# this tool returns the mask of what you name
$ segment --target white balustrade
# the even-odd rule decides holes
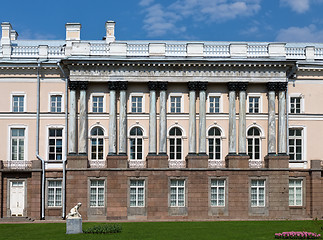
[[[105,43],[91,43],[90,50],[90,54],[93,55],[107,55],[109,50],[109,45]]]
[[[305,51],[305,47],[286,47],[286,58],[291,59],[305,59],[306,57]]]
[[[149,45],[147,44],[127,44],[127,56],[147,56],[149,55],[148,48],[149,50]]]
[[[65,47],[61,46],[49,46],[48,49],[48,56],[51,57],[64,57],[65,55]]]
[[[268,44],[264,45],[248,45],[247,52],[248,57],[254,58],[263,57],[267,57],[268,55]]]
[[[186,161],[184,160],[169,160],[169,168],[176,168],[174,169],[182,168],[186,168]]]
[[[209,160],[208,163],[208,167],[211,168],[225,168],[225,162],[222,160]]]
[[[31,169],[32,165],[32,162],[31,161],[17,160],[12,160],[8,161],[3,161],[3,167],[6,169],[17,169],[21,170],[26,169]]]
[[[263,168],[263,161],[261,160],[249,160],[249,168]]]
[[[146,168],[146,161],[144,160],[129,160],[129,168],[138,168],[136,169]]]
[[[173,56],[177,57],[186,56],[187,52],[186,44],[166,44],[166,54],[164,55],[169,56]]]
[[[230,49],[229,45],[204,45],[204,56],[207,57],[230,57]]]
[[[315,59],[323,59],[323,48],[315,48],[314,51]]]
[[[39,52],[39,47],[37,46],[12,46],[12,55],[15,56],[24,56],[28,57],[33,56],[38,56]]]
[[[91,168],[106,168],[106,160],[89,160],[90,169]]]

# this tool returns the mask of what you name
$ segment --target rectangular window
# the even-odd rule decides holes
[[[291,97],[290,100],[290,112],[293,113],[300,113],[301,111],[301,97]]]
[[[103,207],[104,205],[104,180],[91,180],[90,183],[90,207]]]
[[[300,179],[290,179],[289,182],[289,206],[302,206],[302,182],[304,182]]]
[[[182,97],[178,96],[171,96],[170,99],[171,104],[170,111],[172,113],[180,113],[181,111],[181,101]]]
[[[145,181],[143,180],[130,180],[130,207],[144,207],[145,203],[144,198],[145,200]]]
[[[258,97],[249,97],[249,113],[259,113],[259,106],[260,98]]]
[[[212,179],[211,182],[211,206],[225,206],[225,180],[223,179]]]
[[[12,101],[12,111],[15,112],[24,112],[24,96],[14,95]]]
[[[251,180],[251,206],[254,207],[264,207],[265,205],[265,180]]]
[[[212,113],[219,113],[220,111],[220,97],[216,97],[212,96],[213,97],[209,97],[209,112]]]
[[[97,113],[103,113],[103,96],[93,96],[92,99],[92,112]]]
[[[63,138],[62,134],[63,130],[62,128],[50,128],[49,131],[49,142],[48,146],[49,148],[48,153],[49,155],[48,160],[62,160],[62,146]]]
[[[51,207],[60,207],[62,204],[62,181],[58,180],[53,181],[51,180],[49,181],[48,182],[48,206]]]
[[[20,160],[24,160],[25,144],[25,129],[17,128],[12,128],[11,131],[11,160],[15,160],[13,161]]]
[[[302,155],[302,129],[289,129],[289,152],[290,160],[303,160]]]
[[[142,96],[132,96],[131,101],[131,112],[136,113],[142,113],[142,107],[143,103],[142,99],[143,100]]]
[[[62,112],[62,96],[60,95],[51,95],[50,98],[50,111],[53,112]]]
[[[170,185],[171,183],[170,190],[170,206],[173,207],[184,207],[185,205],[185,180],[171,180]]]

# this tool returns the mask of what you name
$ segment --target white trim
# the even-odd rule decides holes
[[[13,97],[16,96],[23,96],[24,98],[24,111],[22,112],[14,112],[17,113],[23,113],[27,112],[27,94],[24,92],[11,92],[10,97],[10,112],[13,112]]]
[[[127,145],[128,149],[128,155],[129,161],[145,161],[144,155],[145,156],[146,156],[145,149],[144,144],[145,146],[145,139],[148,137],[146,137],[144,128],[141,125],[137,124],[133,124],[128,130],[128,137],[127,141],[128,141]],[[130,155],[131,153],[130,139],[140,139],[140,137],[134,136],[131,137],[130,134],[131,129],[136,128],[136,127],[140,128],[142,130],[143,134],[141,140],[142,138],[142,159],[137,159],[137,149],[135,149],[135,159],[131,159]],[[137,148],[137,141],[135,147]]]
[[[11,124],[13,125],[8,125],[8,137],[7,154],[7,161],[11,161],[11,129],[19,128],[21,129],[25,129],[24,144],[24,161],[29,161],[28,156],[28,125],[22,124]]]
[[[129,94],[129,100],[128,113],[139,114],[141,114],[146,113],[145,108],[145,94],[140,92],[133,92]],[[132,112],[132,97],[142,97],[142,112]]]
[[[218,114],[216,113],[211,113],[210,110],[210,97],[219,97],[219,113],[223,113],[223,98],[221,93],[209,93],[207,96],[207,113],[214,114]]]
[[[46,151],[45,149],[46,158],[45,156],[46,161],[49,161],[49,133],[49,129],[62,129],[62,160],[50,160],[51,161],[61,161],[65,158],[65,154],[66,154],[64,150],[65,148],[66,142],[65,144],[65,139],[64,134],[65,136],[65,130],[66,130],[64,125],[60,124],[49,124],[47,125],[46,126]]]
[[[260,93],[248,93],[247,97],[247,101],[246,112],[249,113],[250,113],[249,110],[249,98],[252,97],[258,97],[259,99],[259,112],[257,113],[251,113],[254,114],[263,113],[263,103],[262,105],[263,101],[262,96]]]
[[[294,162],[295,161],[297,164],[297,161],[302,162],[307,162],[307,127],[303,125],[289,125],[289,129],[302,129],[302,161],[296,160],[291,160],[293,161],[293,162],[289,164],[293,164]],[[289,153],[289,148],[288,150],[288,155]],[[289,143],[289,138],[288,141]],[[289,144],[288,145],[289,147]],[[305,167],[305,164],[304,165]]]
[[[134,178],[130,178],[129,181],[129,207],[132,208],[145,208],[146,206],[146,179],[138,178],[139,179]],[[139,194],[138,191],[139,188],[143,188],[143,206],[139,206],[138,203],[139,200],[138,199]],[[136,189],[136,193],[134,194],[136,198],[135,202],[136,202],[135,206],[131,206],[131,188],[135,188]],[[143,181],[143,186],[131,186],[131,181]]]
[[[300,180],[301,182],[301,204],[299,205],[295,204],[291,205],[290,204],[289,202],[289,207],[302,207],[304,203],[304,178],[300,177],[302,178],[292,177],[290,177],[289,180],[289,189],[290,187],[290,180]],[[294,203],[296,202],[296,198],[295,194],[297,186],[294,185],[293,187],[295,192],[294,193]],[[289,196],[290,198],[290,195]]]
[[[177,113],[172,113],[171,110],[171,97],[181,97],[181,109],[180,113],[184,113],[184,94],[182,93],[170,93],[168,96],[168,101],[167,101],[168,103],[167,112],[171,114],[175,114]]]
[[[140,127],[142,129],[143,133],[143,138],[148,138],[148,137],[147,133],[144,127],[140,124],[138,123],[136,123],[132,125],[128,128],[127,133],[127,138],[131,137],[130,136],[130,130],[134,127]]]
[[[264,133],[265,133],[265,132],[262,126],[261,126],[256,123],[252,123],[254,124],[250,124],[246,129],[246,135],[247,137],[248,130],[253,127],[257,127],[260,131],[260,137],[261,139],[265,139],[266,137]]]
[[[223,160],[223,145],[225,137],[223,128],[217,124],[212,124],[214,125],[210,125],[207,129],[206,133],[207,145],[207,153],[209,156],[209,143],[208,139],[212,138],[213,139],[215,138],[210,137],[208,133],[211,128],[215,128],[214,127],[219,129],[221,134],[220,137],[220,159],[218,160]],[[210,159],[209,157],[209,160],[213,160],[215,159]]]
[[[104,92],[94,92],[96,93],[91,93],[90,96],[90,109],[89,107],[90,111],[89,112],[91,113],[98,114],[106,113],[107,112],[106,107],[106,96]],[[93,112],[93,97],[103,97],[103,111],[102,113],[100,112]]]
[[[54,112],[57,113],[64,113],[65,111],[65,101],[63,92],[49,92],[48,95],[49,99],[48,97],[48,112],[53,113],[55,113],[51,111],[51,97],[54,96],[61,96],[61,112]]]
[[[99,123],[95,123],[90,127],[88,129],[88,157],[89,161],[94,160],[96,159],[91,159],[91,141],[92,137],[91,132],[94,128],[98,127],[103,129],[103,157],[102,161],[105,160],[104,156],[106,156],[106,146],[109,145],[105,142],[108,140],[108,134],[107,136],[108,131],[107,130],[104,126]]]
[[[262,139],[266,138],[264,136],[264,132],[262,128],[258,125],[254,123],[253,125],[249,125],[246,131],[246,139],[247,143],[246,141],[247,154],[249,154],[248,149],[248,139],[255,139],[255,137],[254,136],[249,138],[248,136],[248,132],[251,128],[255,127],[256,128],[260,131],[259,142],[259,159],[254,159],[250,158],[251,161],[263,161],[262,152]]]
[[[180,125],[175,123],[175,124],[172,125],[168,127],[167,132],[167,138],[169,138],[169,132],[173,127],[177,127],[181,129],[182,133],[182,138],[187,138],[187,136],[184,128]]]
[[[305,96],[303,94],[299,93],[289,93],[289,94],[288,98],[289,97],[288,101],[289,103],[288,110],[289,108],[289,113],[294,114],[304,114],[305,112],[305,99],[304,101]],[[300,98],[300,113],[291,113],[291,98]]]

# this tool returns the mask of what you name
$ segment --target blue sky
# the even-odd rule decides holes
[[[56,0],[52,1],[26,0],[17,0],[13,1],[2,1],[0,18],[1,22],[9,21],[19,34],[19,39],[65,39],[65,22],[78,22],[82,23],[81,40],[100,40],[105,34],[104,22],[113,19],[116,23],[116,40],[163,40],[222,41],[264,41],[323,42],[323,0],[161,0],[94,0],[90,1],[80,0]]]

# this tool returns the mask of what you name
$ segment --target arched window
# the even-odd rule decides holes
[[[182,133],[181,129],[177,127],[173,127],[169,132],[169,136],[170,144],[169,143],[170,148],[169,155],[171,160],[181,160],[182,158]]]
[[[100,127],[94,127],[91,131],[91,159],[94,160],[103,160],[104,139],[104,132],[102,128]]]
[[[216,127],[213,127],[209,129],[208,134],[208,140],[209,158],[211,160],[221,160],[221,131],[220,129]]]
[[[143,158],[143,132],[141,128],[139,127],[133,127],[130,131],[130,137],[129,142],[130,140],[130,160],[142,160]]]
[[[260,146],[260,130],[256,127],[252,127],[248,130],[247,134],[248,150],[248,155],[250,156],[250,160],[260,160],[261,151]]]

